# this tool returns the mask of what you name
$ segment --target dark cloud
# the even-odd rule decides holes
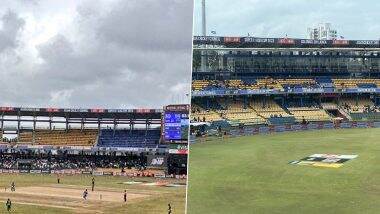
[[[19,67],[15,66],[16,74],[6,76],[7,81],[0,81],[7,86],[6,94],[0,94],[3,104],[38,106],[91,107],[106,107],[110,108],[131,107],[149,107],[160,108],[164,105],[179,101],[186,102],[185,94],[189,93],[191,75],[192,1],[165,0],[160,1],[134,1],[119,1],[109,6],[107,11],[91,5],[91,0],[79,6],[72,28],[76,32],[75,36],[62,32],[35,48],[41,61],[33,65],[28,72],[22,72]]]
[[[18,34],[22,29],[25,23],[23,19],[19,17],[16,13],[10,10],[9,10],[1,17],[2,27],[0,30],[0,53],[5,50],[9,48],[14,48],[17,46],[18,38]]]
[[[98,35],[106,41],[121,45],[126,48],[136,48],[148,51],[181,50],[185,49],[189,47],[189,40],[192,34],[192,29],[191,25],[192,19],[192,6],[191,1],[184,1],[162,0],[158,1],[154,0],[138,1],[140,0],[132,0],[125,4],[121,4],[109,13],[111,14],[99,22]]]

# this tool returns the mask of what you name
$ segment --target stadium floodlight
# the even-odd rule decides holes
[[[202,35],[205,36],[207,35],[206,26],[206,4],[205,0],[202,0]],[[205,51],[202,51],[201,62],[201,68],[202,72],[206,72],[206,60]]]
[[[206,36],[207,32],[206,27],[206,4],[205,0],[202,0],[202,35],[205,36]]]

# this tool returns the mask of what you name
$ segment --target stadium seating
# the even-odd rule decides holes
[[[192,106],[192,122],[215,122],[223,120],[227,120],[232,124],[260,124],[265,122],[265,119],[258,115],[253,109],[248,106],[244,107],[243,102],[239,100],[234,101],[226,99],[220,99],[216,102],[212,102],[212,108],[207,109],[200,105],[193,103]]]
[[[193,80],[192,86],[192,90],[197,91],[203,90],[205,88],[209,85],[209,81],[205,80],[195,80],[194,82]]]
[[[215,121],[226,120],[233,124],[291,124],[295,122],[302,122],[303,120],[310,121],[331,121],[332,117],[323,109],[336,109],[337,105],[333,103],[325,103],[323,108],[315,101],[308,101],[306,99],[304,105],[294,101],[292,102],[288,102],[287,106],[280,106],[274,99],[267,97],[257,97],[253,98],[248,98],[246,106],[242,100],[236,99],[235,101],[228,98],[217,98],[216,100],[221,107],[217,109],[207,110],[196,104],[192,104],[193,112],[192,117],[193,122],[202,122],[204,117],[206,123]]]
[[[249,124],[260,124],[265,123],[266,120],[262,117],[257,114],[253,109],[248,106],[244,106],[243,102],[239,100],[232,101],[230,100],[223,100],[222,99],[221,104],[224,108],[223,110],[219,110],[219,112],[223,114],[225,118],[233,123],[238,124],[236,123]]]
[[[244,84],[242,80],[228,80],[230,81],[226,81],[228,88],[240,89],[244,89],[244,87],[245,89]]]
[[[319,77],[315,78],[285,78],[279,79],[269,78],[253,79],[241,80],[239,79],[222,81],[211,80],[213,81],[205,80],[194,80],[192,84],[192,88],[194,91],[209,90],[218,88],[239,89],[248,89],[252,90],[263,89],[275,89],[280,90],[284,89],[297,88],[297,87],[301,88],[306,87],[306,88],[331,87],[335,87],[336,89],[353,88],[376,88],[380,87],[380,79],[374,79],[354,78],[350,79],[346,78],[340,78],[332,79],[328,77]]]
[[[374,104],[369,97],[362,97],[356,98],[350,97],[347,97],[340,99],[340,105],[343,110],[350,115],[351,119],[355,121],[368,120],[380,120],[380,107]]]
[[[369,98],[361,97],[357,99],[351,98],[343,98],[340,100],[340,104],[347,112],[352,113],[360,113],[367,112],[371,110],[371,106],[374,106],[374,104]],[[375,111],[377,110],[375,109],[374,109]]]
[[[194,122],[212,122],[222,120],[222,118],[220,114],[212,110],[206,110],[200,106],[196,104],[192,104],[192,118]]]
[[[257,85],[258,89],[276,89],[280,90],[284,88],[282,86],[277,80],[270,78],[268,79],[263,79],[257,80]]]
[[[302,87],[306,87],[315,86],[317,84],[315,80],[313,79],[308,78],[302,79],[297,78],[293,79],[280,79],[278,80],[279,84],[280,84],[284,87],[293,87],[297,86]]]
[[[324,99],[330,101],[321,103],[321,100],[314,97],[298,98],[294,99],[284,100],[284,106],[279,105],[271,98],[253,95],[254,98],[244,98],[238,97],[233,99],[224,97],[213,98],[208,100],[206,109],[203,105],[197,106],[198,111],[193,112],[193,120],[210,122],[224,120],[234,123],[255,124],[279,124],[299,122],[304,120],[309,121],[331,121],[333,117],[337,117],[343,114],[345,119],[352,120],[369,119],[373,119],[380,118],[380,107],[375,105],[369,98],[362,97],[359,99],[348,98],[344,96],[338,99]],[[198,90],[227,89],[249,89],[253,90],[264,89],[274,89],[282,92],[297,91],[301,93],[318,92],[317,90],[309,91],[301,90],[306,88],[343,89],[351,88],[354,89],[371,89],[380,87],[380,79],[370,78],[332,78],[327,76],[311,77],[299,77],[285,78],[281,76],[281,78],[255,77],[251,77],[221,81],[214,80],[210,81],[194,80],[192,86]],[[217,107],[209,104],[212,102],[217,103]],[[330,93],[330,90],[324,92]],[[366,90],[361,91],[366,93]]]
[[[322,108],[328,110],[333,110],[338,108],[337,104],[333,102],[325,102],[321,103]]]
[[[290,115],[273,100],[269,98],[254,98],[256,99],[251,99],[249,105],[258,112],[258,114],[266,118],[268,118],[276,116],[285,116],[283,117],[290,116]]]
[[[66,131],[64,130],[36,130],[34,133],[34,140],[32,131],[24,131],[20,132],[18,140],[21,143],[31,143],[41,145],[57,145],[80,146],[90,146],[94,145],[98,133],[97,130],[88,129],[84,130],[76,129],[71,129]]]
[[[288,109],[293,116],[295,117],[296,121],[300,122],[304,120],[304,119],[309,122],[312,121],[329,121],[332,119],[326,111],[322,109],[315,107],[291,107],[293,108],[288,108]]]
[[[353,121],[372,120],[376,120],[376,121],[380,120],[380,112],[376,111],[376,112],[357,113],[351,113],[350,115]]]
[[[268,98],[256,98],[250,100],[250,104],[249,104],[257,113],[259,115],[264,118],[268,120],[270,124],[280,124],[293,123],[294,121],[294,117],[288,113],[272,99]]]
[[[18,137],[18,141],[22,143],[32,143],[33,141],[33,132],[31,131],[21,131]]]
[[[121,130],[105,129],[100,132],[97,146],[104,147],[144,147],[153,148],[158,146],[161,134],[159,129],[145,130],[139,130],[141,129],[133,130]]]
[[[353,88],[364,87],[364,88],[373,87],[375,88],[380,86],[380,79],[361,79],[357,78],[359,79],[333,79],[334,85],[337,89],[349,88]]]
[[[317,84],[321,87],[326,88],[333,88],[334,86],[334,84],[331,78],[330,77],[326,77],[322,76],[323,77],[316,77],[315,80]]]
[[[256,113],[252,111],[243,111],[241,112],[229,112],[225,113],[225,118],[233,123],[238,124],[236,123],[249,124],[260,124],[265,123],[265,120]]]

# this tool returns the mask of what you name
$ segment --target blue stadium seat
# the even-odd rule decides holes
[[[98,142],[98,147],[135,147],[154,148],[158,147],[161,134],[160,130],[156,129],[148,130],[120,130],[106,129],[100,131]]]

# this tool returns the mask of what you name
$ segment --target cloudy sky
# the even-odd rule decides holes
[[[188,102],[186,96],[190,89],[192,14],[192,2],[187,0],[68,0],[62,1],[40,0],[3,0],[0,7],[0,106],[57,107],[89,108],[93,107],[112,108],[136,108],[140,107],[159,108],[166,104]]]
[[[330,22],[338,30],[338,34],[348,39],[380,39],[380,18],[379,13],[380,1],[376,0],[281,0],[241,0],[237,1],[225,0],[206,0],[208,32],[212,31],[216,31],[218,35],[246,36],[248,34],[260,37],[283,37],[287,34],[290,37],[306,38],[307,34],[307,28],[315,25],[321,22]],[[200,34],[201,30],[201,0],[195,1],[195,19],[194,28],[195,34]]]

